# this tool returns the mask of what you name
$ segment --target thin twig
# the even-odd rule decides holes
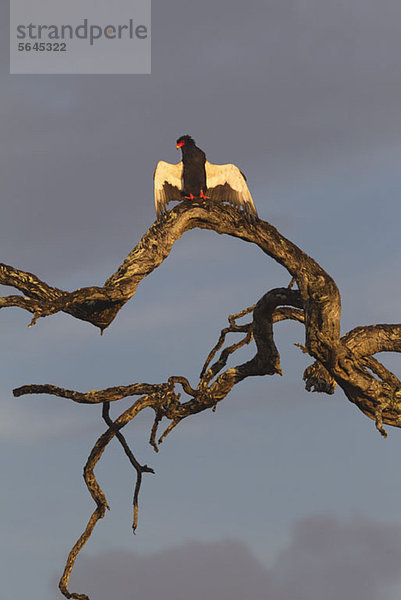
[[[136,471],[137,476],[133,500],[133,523],[132,527],[135,534],[138,522],[138,501],[139,493],[142,481],[142,473],[146,472],[154,474],[154,470],[146,465],[141,465],[137,460],[129,447],[127,442],[120,430],[116,430],[115,435],[123,448],[125,453]],[[110,403],[108,402],[103,403],[102,417],[111,430],[115,424],[110,417]]]
[[[82,548],[88,540],[98,520],[104,517],[106,509],[109,509],[106,498],[98,483],[94,474],[94,468],[101,457],[105,449],[109,443],[117,433],[121,429],[145,408],[154,405],[154,399],[150,396],[144,396],[138,400],[118,417],[112,424],[98,439],[92,449],[88,459],[84,468],[84,476],[85,482],[90,493],[97,506],[90,518],[88,524],[69,554],[64,571],[59,583],[60,592],[67,598],[73,598],[77,600],[89,600],[85,594],[78,594],[69,592],[68,585],[71,573],[77,557]]]

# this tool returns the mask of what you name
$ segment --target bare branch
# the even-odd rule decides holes
[[[138,524],[138,499],[143,473],[154,471],[137,461],[120,430],[145,408],[152,408],[155,414],[149,441],[155,451],[168,434],[187,417],[217,406],[237,383],[251,376],[282,375],[279,353],[273,336],[273,324],[289,318],[303,324],[306,342],[297,345],[314,360],[303,375],[307,390],[332,394],[336,386],[340,386],[349,400],[374,422],[380,433],[386,437],[385,424],[401,427],[401,381],[373,356],[381,352],[401,352],[401,324],[386,324],[357,327],[340,338],[341,300],[335,282],[316,262],[278,232],[272,225],[259,219],[249,221],[236,207],[210,201],[191,200],[182,202],[149,229],[115,273],[108,278],[103,287],[86,287],[70,292],[51,287],[32,274],[0,263],[0,284],[12,286],[24,294],[0,298],[0,308],[13,306],[22,308],[33,314],[32,325],[41,317],[62,311],[93,324],[103,330],[109,326],[125,303],[133,297],[140,282],[164,261],[176,240],[193,228],[207,229],[255,244],[267,255],[283,266],[291,276],[289,287],[270,290],[253,306],[228,317],[229,325],[222,330],[218,340],[206,358],[196,388],[184,376],[171,376],[167,382],[155,384],[136,383],[83,393],[50,385],[26,385],[13,390],[16,397],[28,394],[50,394],[85,404],[103,404],[103,416],[108,428],[94,445],[84,469],[85,482],[96,506],[84,531],[70,552],[59,588],[68,599],[89,600],[85,594],[70,593],[68,589],[69,578],[78,553],[87,541],[99,519],[103,518],[108,507],[106,498],[94,475],[94,469],[111,439],[117,438],[137,474],[133,503],[134,507],[133,530]],[[249,360],[234,367],[226,368],[236,351],[254,341],[257,353]],[[141,396],[113,422],[109,414],[110,403],[129,396]],[[157,441],[159,427],[164,418],[168,420],[166,428]],[[184,402],[175,388],[179,385],[186,396]],[[228,345],[227,337],[232,334],[241,335]],[[252,317],[245,323],[237,321],[251,313]]]
[[[86,404],[97,404],[116,401],[126,397],[146,394],[148,395],[162,393],[168,384],[156,384],[136,383],[128,386],[118,386],[109,388],[102,390],[94,390],[84,393],[79,392],[62,388],[49,384],[35,384],[22,386],[13,390],[13,395],[16,397],[29,394],[48,394],[70,399],[77,403]]]
[[[309,295],[308,288],[321,289],[330,288],[332,297],[336,295],[336,285],[317,263],[279,233],[272,225],[259,219],[251,223],[233,206],[209,201],[183,201],[169,212],[164,220],[156,223],[148,230],[120,267],[105,283],[103,287],[88,287],[69,292],[49,286],[34,275],[0,263],[0,284],[16,287],[27,296],[40,301],[40,311],[36,314],[41,317],[61,311],[68,313],[76,318],[88,321],[103,330],[108,327],[124,304],[134,295],[140,281],[161,264],[169,254],[175,241],[187,231],[194,228],[210,229],[222,234],[233,236],[258,245],[267,254],[284,266],[297,281],[299,289],[305,298]],[[331,310],[327,311],[329,335],[338,335],[337,319],[330,318]],[[339,305],[339,295],[337,291],[337,302]]]
[[[115,435],[123,448],[125,453],[136,471],[137,475],[136,483],[134,492],[133,505],[134,512],[133,519],[133,532],[135,533],[138,523],[138,501],[142,480],[142,474],[146,472],[154,474],[154,470],[146,465],[141,465],[136,459],[120,430],[116,430]],[[103,405],[102,417],[110,429],[114,427],[114,423],[110,417],[109,413],[110,409],[110,403],[106,401]]]
[[[121,429],[146,407],[152,406],[152,398],[145,396],[138,400],[119,417],[112,424],[99,438],[95,444],[90,454],[84,469],[84,478],[88,489],[92,497],[96,504],[96,508],[92,514],[84,531],[70,552],[66,564],[64,571],[59,583],[60,590],[66,598],[73,598],[77,600],[89,600],[85,594],[70,593],[68,589],[68,585],[72,569],[78,554],[89,538],[97,522],[104,517],[106,509],[109,509],[106,498],[97,481],[94,474],[94,468],[101,457],[106,447],[111,440],[117,433]]]

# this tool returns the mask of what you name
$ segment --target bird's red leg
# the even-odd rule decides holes
[[[188,199],[193,200],[197,198],[192,194],[192,193],[188,196],[185,196],[185,199]]]
[[[211,199],[211,198],[205,195],[204,194],[203,189],[201,189],[200,196],[201,199]]]

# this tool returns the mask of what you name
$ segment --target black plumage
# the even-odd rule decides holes
[[[177,141],[177,149],[180,148],[182,152],[182,162],[183,166],[182,179],[183,183],[181,193],[184,197],[189,196],[200,197],[202,191],[206,193],[206,171],[205,167],[206,159],[206,155],[201,149],[197,147],[192,137],[188,135],[180,137]]]
[[[234,164],[215,165],[207,161],[205,153],[197,146],[191,136],[185,135],[177,139],[177,146],[182,152],[182,161],[177,164],[171,164],[164,161],[159,161],[154,174],[155,204],[158,220],[166,213],[166,205],[171,201],[180,201],[183,197],[191,199],[210,199],[223,202],[228,202],[241,209],[246,217],[251,220],[257,217],[257,212],[247,185],[245,177]]]

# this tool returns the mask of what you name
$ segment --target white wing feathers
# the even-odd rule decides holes
[[[205,166],[206,174],[207,196],[216,201],[231,203],[244,211],[245,215],[249,218],[257,217],[257,212],[251,195],[248,188],[245,177],[238,168],[233,164],[216,165],[206,161]],[[166,212],[166,205],[171,201],[182,201],[183,181],[183,163],[173,164],[163,161],[159,161],[154,172],[154,190],[156,214],[159,220]]]
[[[205,167],[206,169],[207,195],[214,199],[225,202],[228,202],[243,209],[245,213],[252,217],[257,216],[257,212],[251,195],[248,188],[245,177],[238,168],[233,164],[216,165],[206,161]]]
[[[171,199],[182,199],[177,196],[182,188],[182,175],[183,165],[182,161],[177,164],[173,164],[163,161],[159,161],[154,172],[154,190],[156,214],[158,219],[166,212],[166,205]],[[172,197],[170,192],[171,186],[178,189],[174,192],[177,198]]]

